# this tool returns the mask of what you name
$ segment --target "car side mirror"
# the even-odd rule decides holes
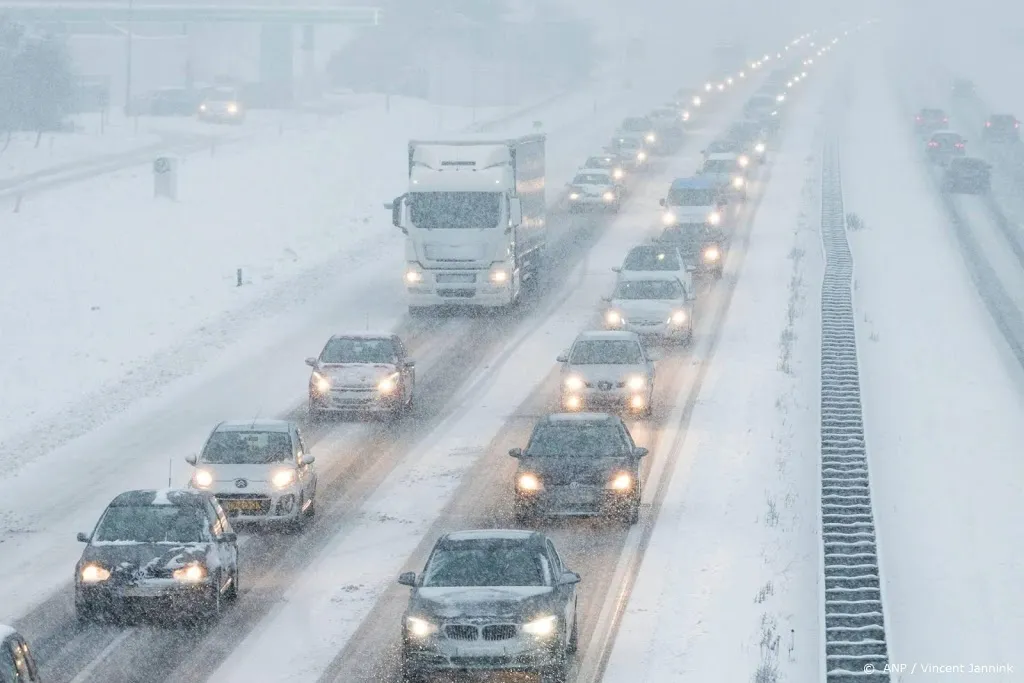
[[[666,206],[666,202],[664,198],[660,198],[662,199],[659,199],[659,204],[661,207],[665,207]]]
[[[516,197],[509,199],[509,222],[511,227],[519,227],[522,223],[522,203],[520,198]]]
[[[570,571],[566,571],[560,576],[559,584],[565,586],[571,585],[575,585],[581,582],[581,578],[579,574]]]
[[[305,358],[305,364],[310,367],[315,368],[318,366],[317,358],[313,357]]]
[[[90,539],[89,535],[88,535],[83,532],[78,532],[76,538],[78,542],[85,543],[89,543]]]
[[[312,455],[307,453],[302,455],[299,461],[299,465],[306,466],[311,465],[315,462],[316,458]]]
[[[191,454],[185,457],[185,461],[190,465],[195,466],[197,465],[197,455]]]
[[[411,369],[415,368],[416,364],[414,360],[409,360],[408,358],[405,362],[405,367]]]
[[[220,537],[222,542],[229,543],[237,543],[237,534],[232,531],[229,532],[224,532]]]
[[[510,457],[518,459],[522,457],[523,453],[522,448],[513,448],[508,451],[508,454]]]
[[[635,457],[639,458],[643,458],[649,454],[649,449],[642,447],[637,447],[634,451]]]
[[[613,267],[612,270],[613,272],[620,273],[622,270],[622,268],[620,267]]]
[[[417,576],[415,572],[405,572],[399,575],[398,582],[399,584],[404,586],[415,587],[416,585]]]
[[[607,303],[612,301],[612,298],[610,297],[602,297],[601,299],[602,301]]]
[[[568,361],[568,354],[564,353],[561,354],[556,357],[556,362],[561,363],[567,363]]]

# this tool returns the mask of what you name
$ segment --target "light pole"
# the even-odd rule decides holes
[[[125,91],[125,102],[124,109],[126,118],[131,115],[132,81],[133,39],[133,0],[128,0],[128,18],[126,52]]]

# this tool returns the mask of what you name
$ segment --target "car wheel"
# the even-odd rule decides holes
[[[231,578],[232,580],[231,585],[224,598],[228,601],[233,602],[237,600],[239,596],[239,570],[236,562],[234,569],[233,568]]]
[[[630,503],[630,506],[623,516],[623,522],[627,527],[631,527],[635,525],[639,522],[640,514],[640,494],[638,492]]]
[[[578,628],[578,618],[574,614],[572,629],[567,647],[567,652],[570,654],[575,654],[578,650],[578,643],[579,639]]]
[[[221,572],[219,569],[212,587],[211,594],[207,599],[203,616],[206,621],[211,622],[218,620],[221,614],[222,606],[222,594],[221,587],[223,582]]]

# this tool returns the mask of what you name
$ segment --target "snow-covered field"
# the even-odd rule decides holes
[[[868,58],[859,72],[843,148],[843,172],[847,211],[859,215],[865,228],[852,234],[862,386],[891,658],[894,663],[1015,665],[1017,674],[986,674],[985,681],[1017,681],[1024,666],[1020,647],[1024,626],[1024,531],[1019,521],[1024,518],[1024,462],[1021,458],[1024,376],[984,306],[967,271],[950,227],[918,158],[917,144],[908,137],[905,113],[892,100],[885,70],[875,58]],[[953,680],[948,676],[921,674],[919,669],[913,681]]]
[[[688,423],[677,425],[678,439],[664,438],[676,463],[660,503],[659,515],[619,628],[604,680],[608,683],[699,680],[814,681],[820,666],[818,461],[819,305],[822,262],[818,228],[822,98],[830,88],[821,85],[792,118],[781,151],[776,154],[770,183],[757,213],[738,283],[698,398]]]

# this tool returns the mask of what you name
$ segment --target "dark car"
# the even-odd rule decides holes
[[[707,225],[682,225],[665,228],[658,241],[676,246],[695,274],[720,279],[723,273],[725,254],[725,238],[720,229]]]
[[[982,159],[965,157],[952,160],[945,170],[942,182],[942,187],[944,191],[951,193],[984,194],[990,190],[991,182],[991,165]]]
[[[948,116],[944,110],[936,108],[922,108],[915,117],[915,130],[922,135],[929,135],[934,132],[946,128],[949,122]]]
[[[200,104],[200,95],[195,91],[185,88],[166,88],[152,92],[149,99],[149,114],[153,116],[191,116],[195,115]]]
[[[1019,129],[1020,123],[1013,114],[994,114],[989,117],[985,124],[983,131],[983,140],[987,142],[991,141],[996,142],[1016,142],[1020,140],[1020,134]]]
[[[120,494],[108,505],[91,534],[78,533],[78,541],[88,544],[75,568],[75,608],[80,621],[91,621],[101,616],[137,611],[149,607],[180,610],[207,619],[218,618],[224,602],[238,598],[237,537],[217,500],[210,493],[178,489],[128,491]]]
[[[38,672],[38,667],[24,638],[13,628],[0,624],[0,683],[40,683],[42,680]]]
[[[420,683],[436,672],[515,671],[540,675],[541,683],[565,683],[578,640],[577,615],[577,586],[581,577],[567,568],[549,538],[536,531],[491,529],[450,533],[437,540],[421,575],[409,571],[399,576],[399,583],[412,588],[402,627],[402,680],[406,683]]]
[[[950,131],[941,131],[933,134],[926,144],[926,153],[930,162],[941,165],[947,165],[952,158],[961,157],[966,154],[965,146],[967,141],[958,133]]]
[[[728,129],[726,136],[740,145],[747,156],[759,163],[764,163],[767,159],[767,146],[769,135],[767,128],[761,121],[746,120],[735,123]]]
[[[310,416],[318,419],[329,413],[349,413],[353,412],[384,413],[396,418],[401,416],[413,406],[415,387],[415,362],[408,357],[406,348],[398,336],[390,333],[355,333],[331,336],[318,357],[306,358],[305,363],[312,368],[308,391]],[[406,273],[407,282],[414,283],[422,280],[422,272],[411,270]]]
[[[952,96],[956,98],[965,98],[974,96],[975,92],[975,86],[973,82],[967,79],[959,78],[954,81],[952,87]]]
[[[609,171],[613,179],[619,186],[621,191],[626,190],[625,179],[625,171],[626,165],[619,155],[611,152],[605,154],[588,157],[582,168],[589,169],[603,169]]]
[[[517,448],[509,450],[509,455],[519,460],[515,481],[515,517],[521,522],[540,516],[616,516],[630,526],[638,521],[641,501],[640,460],[648,450],[636,446],[625,424],[618,416],[602,413],[560,413],[546,416],[536,424],[525,449]]]

